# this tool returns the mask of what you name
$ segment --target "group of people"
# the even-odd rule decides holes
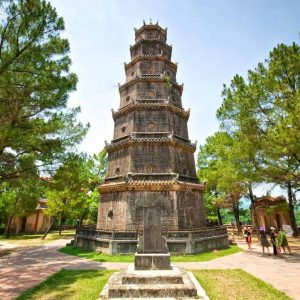
[[[286,249],[288,249],[290,255],[291,251],[288,242],[286,233],[282,227],[278,230],[271,226],[270,231],[270,235],[269,233],[271,243],[273,247],[273,254],[276,255],[280,254],[282,252],[281,249],[283,250],[284,254],[286,254]],[[269,256],[271,255],[269,250],[270,244],[268,240],[266,231],[264,227],[260,227],[259,232],[261,245],[262,247],[263,254],[265,254],[265,248],[266,248]],[[250,228],[246,224],[243,231],[246,242],[248,246],[248,249],[251,249],[252,237],[252,232]]]

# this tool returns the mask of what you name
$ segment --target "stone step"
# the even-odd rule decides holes
[[[108,290],[108,298],[125,298],[123,297],[132,298],[143,298],[147,297],[151,298],[168,297],[176,297],[174,298],[183,297],[194,297],[197,295],[197,291],[195,287],[191,284],[154,284],[156,285],[140,284],[137,285],[133,284],[128,284],[126,285],[117,285],[111,286]]]
[[[193,297],[179,297],[181,298],[175,297],[170,297],[156,298],[150,297],[152,298],[144,298],[142,299],[151,300],[180,300],[178,299],[183,300],[199,299],[201,299],[197,296]],[[106,300],[108,299],[119,300],[141,300],[141,298],[133,298],[129,297],[131,298],[106,298]]]
[[[168,283],[173,284],[183,284],[183,280],[182,276],[178,275],[170,276],[172,275],[164,276],[145,276],[129,275],[125,275],[122,279],[122,284],[164,284]]]

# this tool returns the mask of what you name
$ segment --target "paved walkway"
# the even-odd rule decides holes
[[[56,251],[66,244],[67,240],[60,240],[46,244],[27,248],[19,252],[0,258],[0,300],[7,300],[14,299],[22,292],[42,281],[49,276],[62,268],[75,269],[114,269],[127,268],[128,263],[106,263],[96,262],[73,256],[66,255]],[[300,274],[300,255],[277,257],[262,256],[259,247],[254,246],[254,249],[206,262],[194,263],[179,263],[178,265],[187,269],[205,269],[228,268],[241,268],[259,278],[271,284],[275,287],[285,292],[295,299],[300,300],[300,286],[299,282]]]

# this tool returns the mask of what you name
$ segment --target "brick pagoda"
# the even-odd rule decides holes
[[[108,167],[104,183],[100,185],[101,201],[99,206],[96,230],[92,233],[82,229],[77,232],[77,245],[89,248],[97,248],[101,251],[112,253],[127,252],[135,252],[137,236],[142,232],[143,216],[143,206],[160,207],[162,229],[168,241],[168,246],[171,252],[195,253],[214,248],[226,247],[228,243],[226,229],[221,227],[207,229],[203,200],[204,185],[198,182],[196,174],[194,156],[196,145],[189,140],[187,125],[190,112],[183,109],[181,97],[183,90],[183,85],[178,84],[176,79],[177,65],[171,61],[172,47],[167,44],[167,30],[150,22],[135,30],[135,44],[130,47],[131,61],[125,65],[126,83],[119,85],[120,101],[119,111],[112,111],[114,122],[114,138],[110,144],[106,143],[106,147],[108,154]]]

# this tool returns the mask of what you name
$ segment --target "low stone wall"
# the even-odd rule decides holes
[[[194,254],[208,251],[216,249],[228,248],[229,245],[228,240],[228,236],[226,227],[208,227],[193,231],[181,231],[164,233],[167,239],[168,248],[171,253]],[[83,228],[78,228],[76,232],[75,241],[74,245],[77,247],[109,254],[131,254],[136,252],[137,240],[137,232],[111,232],[101,231]]]

